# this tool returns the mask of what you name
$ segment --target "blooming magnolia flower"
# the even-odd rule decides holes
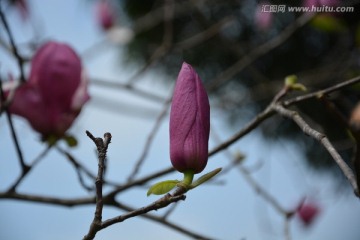
[[[33,128],[45,137],[53,135],[60,138],[72,124],[81,110],[81,108],[89,98],[87,91],[87,79],[82,74],[82,67],[80,58],[68,45],[55,42],[48,42],[41,47],[36,53],[32,60],[31,70],[29,80],[17,89],[9,109],[11,113],[21,116],[27,119]]]
[[[115,19],[115,15],[112,8],[107,0],[102,0],[98,2],[96,8],[96,14],[97,20],[100,25],[104,30],[108,30],[109,29],[114,25]]]
[[[178,76],[172,101],[170,117],[170,156],[172,164],[176,170],[180,172],[191,171],[198,173],[204,169],[207,163],[208,157],[208,144],[210,125],[210,110],[208,97],[200,78],[192,66],[184,62]]]
[[[301,221],[303,222],[305,226],[310,226],[311,224],[320,212],[320,209],[316,204],[312,203],[302,203],[298,208],[296,212]]]

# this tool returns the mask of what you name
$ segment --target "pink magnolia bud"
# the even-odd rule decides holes
[[[270,3],[265,1],[260,3],[259,3],[256,9],[255,16],[255,21],[256,27],[260,30],[264,31],[270,28],[272,24],[273,20],[273,14],[268,8],[270,4]]]
[[[208,157],[208,145],[210,126],[210,109],[208,97],[200,78],[192,66],[184,62],[178,76],[172,101],[170,117],[170,156],[172,164],[176,170],[180,172],[191,171],[198,173],[204,169],[207,163]]]
[[[86,79],[82,75],[82,67],[80,58],[68,45],[55,42],[48,42],[38,50],[33,58],[29,80],[18,89],[15,93],[13,101],[10,107],[10,112],[26,118],[34,129],[40,133],[45,137],[52,135],[59,137],[63,136],[65,132],[73,123],[80,111],[82,106],[89,98]]]
[[[98,2],[96,8],[96,14],[97,20],[100,25],[104,30],[108,30],[109,29],[114,25],[115,19],[115,15],[112,8],[107,0],[102,0]]]
[[[320,212],[320,208],[316,204],[312,203],[302,203],[298,208],[296,212],[301,221],[303,222],[305,226],[310,226],[311,224]]]

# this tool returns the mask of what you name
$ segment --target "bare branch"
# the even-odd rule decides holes
[[[170,204],[176,202],[180,200],[185,200],[186,196],[182,194],[178,195],[174,195],[166,194],[165,196],[147,206],[143,207],[127,213],[111,219],[104,221],[102,225],[100,227],[105,228],[112,225],[116,223],[122,222],[129,218],[144,214],[150,211],[157,210],[161,208],[167,207]]]
[[[307,100],[313,98],[318,98],[330,93],[341,89],[360,82],[360,76],[357,76],[357,77],[350,79],[332,86],[328,88],[324,89],[311,93],[303,95],[284,101],[283,104],[285,106],[289,106],[299,102]]]
[[[105,165],[106,153],[112,137],[110,133],[104,133],[104,139],[99,138],[95,138],[89,131],[86,131],[87,136],[92,139],[95,144],[97,148],[98,154],[98,173],[95,184],[96,186],[96,208],[93,221],[92,222],[88,234],[83,239],[93,239],[98,231],[101,229],[102,221],[103,198],[102,191],[103,181],[103,177]]]
[[[161,217],[156,216],[152,214],[147,213],[147,214],[142,215],[138,215],[144,218],[149,219],[153,221],[161,224],[174,230],[184,234],[194,239],[204,239],[211,240],[212,238],[202,235],[193,232],[180,226],[179,224],[171,222],[167,220],[165,220],[163,216]],[[134,209],[130,208],[131,207],[125,205],[117,202],[113,205],[119,208],[127,211],[130,212],[134,211]],[[177,205],[175,204],[171,205],[173,206]]]
[[[16,187],[20,182],[22,178],[26,175],[30,168],[25,162],[22,151],[20,147],[20,146],[15,128],[13,123],[11,114],[10,113],[7,108],[4,108],[5,113],[7,120],[9,124],[11,135],[14,142],[19,161],[21,168],[21,175],[18,179],[9,190],[10,191],[15,191]],[[2,79],[0,79],[0,91],[1,103],[2,103],[5,102],[5,98],[2,86]],[[3,14],[1,11],[1,7],[0,9],[0,15],[3,16]]]
[[[80,183],[82,187],[88,191],[90,191],[94,190],[94,187],[91,187],[86,184],[82,174],[82,172],[84,173],[90,178],[94,180],[96,179],[96,176],[89,170],[82,165],[68,152],[58,146],[57,145],[56,149],[65,156],[68,161],[72,164],[75,169]]]
[[[296,111],[292,111],[285,108],[279,104],[275,104],[271,107],[281,115],[286,117],[294,121],[301,129],[304,133],[310,136],[320,142],[329,153],[338,165],[347,179],[350,183],[356,195],[359,196],[359,190],[357,185],[355,176],[350,168],[342,158],[325,135],[321,133],[310,127],[300,115]]]
[[[132,93],[138,96],[154,101],[158,102],[162,102],[166,101],[166,98],[162,97],[163,96],[156,95],[150,92],[139,89],[131,85],[127,84],[122,84],[124,83],[110,81],[97,79],[91,79],[90,84],[91,84],[102,87],[122,89],[127,90]]]
[[[270,117],[274,114],[274,110],[269,106],[263,111],[254,117],[249,123],[230,138],[226,141],[220,144],[219,145],[209,152],[209,156],[212,156],[224,149],[225,149],[250,132],[260,125],[263,121]]]
[[[83,198],[79,198],[69,199],[53,197],[45,196],[41,196],[33,194],[25,194],[14,192],[4,192],[0,193],[0,199],[12,199],[30,202],[49,204],[63,206],[71,207],[83,205],[87,204],[91,204],[95,203],[95,198],[88,198],[90,197]]]
[[[13,35],[11,31],[7,20],[3,11],[1,7],[0,8],[0,18],[7,34],[11,45],[12,51],[17,61],[20,72],[20,78],[21,82],[25,82],[26,81],[24,71],[24,60],[22,56],[20,56],[19,52],[16,46]]]

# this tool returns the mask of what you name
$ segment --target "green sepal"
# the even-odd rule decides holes
[[[76,147],[78,145],[78,141],[77,140],[74,136],[70,135],[67,135],[63,137],[64,141],[66,142],[69,147]]]
[[[41,139],[44,141],[50,146],[52,146],[56,144],[56,142],[60,139],[56,136],[54,135],[51,135],[47,136],[48,137]]]
[[[161,195],[167,193],[173,189],[180,181],[178,180],[168,180],[160,182],[159,182],[155,184],[150,187],[147,193],[147,197],[148,196],[152,194],[157,195]]]
[[[209,180],[219,173],[222,169],[223,168],[218,168],[214,170],[208,173],[207,173],[196,180],[190,185],[190,189],[192,189],[200,185]]]

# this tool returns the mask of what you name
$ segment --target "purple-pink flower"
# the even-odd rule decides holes
[[[31,62],[31,70],[29,80],[18,88],[15,93],[9,109],[11,113],[21,116],[27,119],[31,126],[45,138],[51,136],[62,137],[71,125],[78,115],[82,107],[89,98],[87,90],[87,79],[83,76],[81,60],[71,47],[65,44],[51,41],[42,46],[36,53]],[[10,89],[5,92],[9,93]]]
[[[266,1],[263,1],[258,4],[255,11],[255,21],[256,27],[260,30],[264,31],[269,29],[271,27],[273,20],[273,13],[268,9],[267,9],[270,5],[270,3]]]
[[[320,209],[318,205],[314,203],[304,203],[304,202],[298,207],[296,212],[299,218],[304,224],[306,226],[310,226],[312,222],[313,222],[320,212]]]
[[[97,3],[96,8],[96,14],[97,20],[99,24],[102,28],[103,30],[107,30],[111,28],[114,25],[115,21],[115,16],[114,12],[109,3],[108,0],[101,0]]]
[[[176,170],[180,172],[191,171],[194,173],[200,173],[206,166],[208,158],[208,145],[210,126],[210,109],[208,97],[200,78],[192,66],[184,62],[178,76],[173,96],[170,117],[170,156],[172,164]]]

